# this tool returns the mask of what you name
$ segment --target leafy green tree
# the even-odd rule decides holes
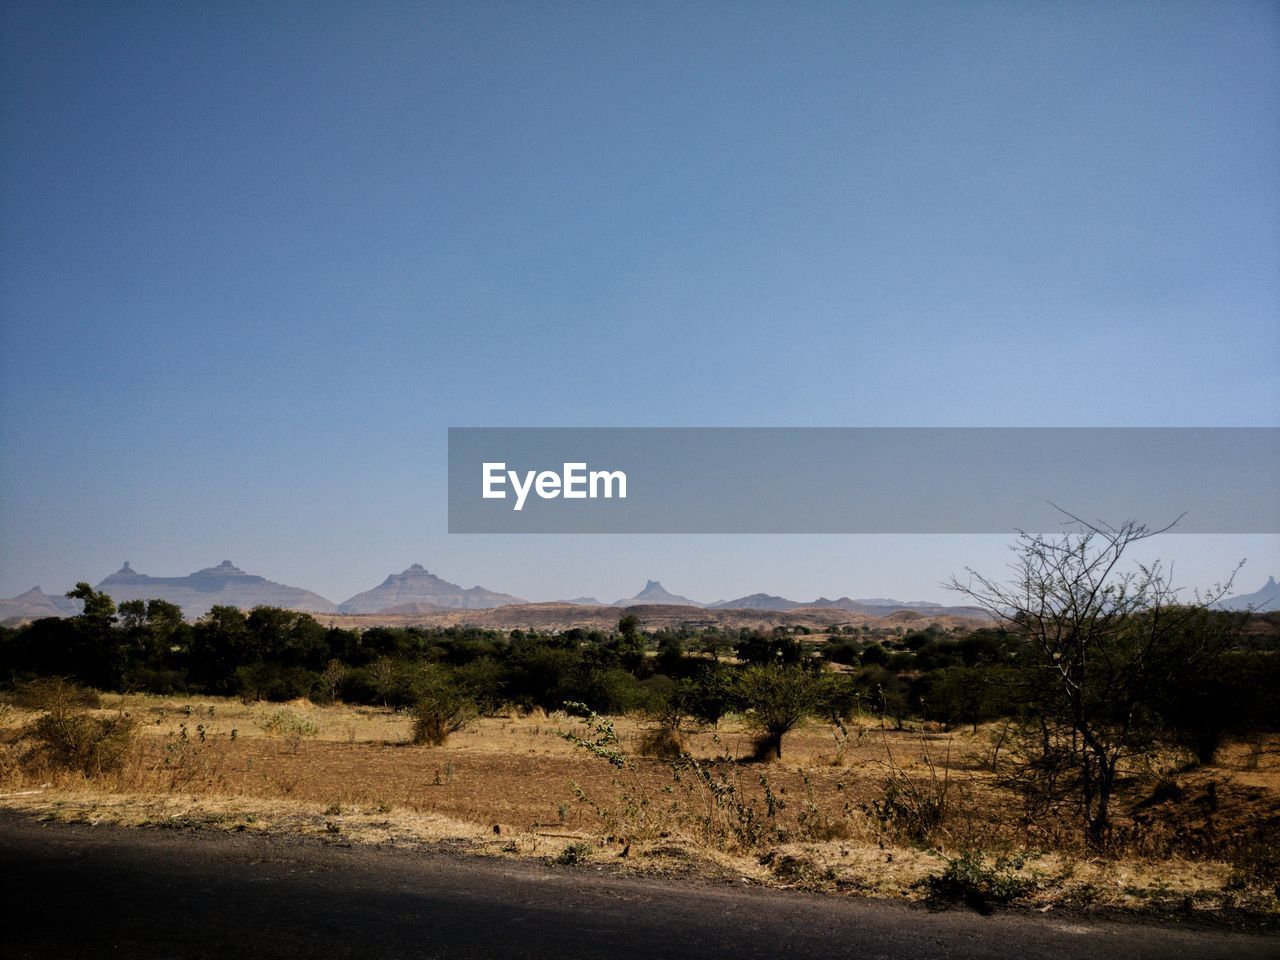
[[[677,636],[665,636],[659,641],[657,663],[659,671],[669,676],[679,676],[682,671],[684,656],[684,648],[681,639]]]
[[[248,628],[246,615],[238,608],[228,605],[215,605],[197,621],[192,630],[189,664],[189,675],[197,685],[210,693],[229,694],[236,691],[236,672],[238,668],[260,659],[260,652]]]
[[[83,623],[91,623],[100,627],[108,627],[116,623],[116,606],[112,598],[104,592],[95,591],[88,582],[78,582],[74,588],[64,595],[70,599],[80,599],[83,603],[83,609],[79,617]]]
[[[631,613],[620,618],[618,635],[613,641],[612,646],[624,668],[633,672],[639,670],[644,664],[647,644],[644,636],[640,631],[638,618]]]
[[[114,629],[117,618],[116,604],[107,593],[94,590],[87,582],[80,582],[65,596],[83,601],[82,613],[71,620],[72,632],[68,638],[70,642],[69,658],[74,667],[74,675],[91,685],[103,689],[118,689],[123,679],[127,662],[127,655]]]
[[[802,658],[802,648],[794,638],[784,633],[765,634],[758,631],[749,631],[743,630],[736,647],[736,652],[739,659],[750,664],[798,664]]]
[[[736,691],[749,723],[757,730],[756,757],[760,759],[781,759],[783,737],[821,706],[822,694],[819,682],[813,674],[794,666],[771,665],[746,666],[737,676]]]

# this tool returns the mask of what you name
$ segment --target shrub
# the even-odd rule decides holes
[[[573,866],[578,865],[588,860],[593,850],[592,846],[585,842],[579,841],[567,845],[556,857],[554,861],[557,865]]]
[[[280,707],[261,715],[257,720],[257,726],[269,735],[283,739],[296,752],[303,739],[316,736],[319,730],[314,720],[305,714],[286,707]]]
[[[688,752],[682,731],[679,727],[660,724],[642,734],[636,750],[641,756],[662,759],[673,760]]]
[[[463,692],[443,668],[433,666],[426,669],[418,680],[416,701],[413,707],[414,724],[413,731],[413,743],[420,745],[442,746],[450,735],[463,729],[475,718],[478,712],[475,702]]]
[[[26,732],[37,744],[25,759],[28,764],[42,761],[59,768],[76,771],[92,777],[117,770],[122,767],[136,736],[137,722],[124,712],[109,717],[96,717],[86,711],[75,709],[65,701],[52,705],[45,714],[31,723]]]
[[[1027,892],[1028,883],[1011,872],[1022,864],[1001,856],[989,865],[981,853],[966,852],[955,858],[947,858],[947,866],[941,873],[930,876],[922,882],[928,893],[929,900],[935,903],[963,904],[982,914],[990,914],[995,906],[1007,904]]]
[[[96,691],[84,688],[61,678],[52,678],[31,681],[17,685],[8,698],[13,705],[21,709],[39,711],[78,708],[97,709],[101,707],[101,699]]]

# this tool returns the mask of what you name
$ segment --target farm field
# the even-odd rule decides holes
[[[93,778],[20,762],[36,712],[9,705],[3,713],[0,806],[50,820],[318,835],[333,842],[402,846],[441,844],[478,855],[615,865],[621,869],[691,878],[729,878],[782,887],[918,900],[940,894],[940,877],[972,876],[991,901],[1047,910],[1114,910],[1267,919],[1278,914],[1276,891],[1260,867],[1280,819],[1280,746],[1273,737],[1227,745],[1214,765],[1132,782],[1128,816],[1116,825],[1125,845],[1105,858],[1076,845],[1067,826],[1027,822],[990,767],[997,725],[946,731],[935,724],[892,729],[867,716],[841,728],[813,719],[786,736],[781,761],[749,763],[753,736],[735,716],[687,734],[684,762],[642,757],[648,726],[636,717],[614,719],[620,767],[583,744],[598,742],[600,730],[581,717],[539,711],[482,717],[438,747],[413,745],[411,716],[387,708],[244,702],[230,698],[103,694],[97,715],[128,713],[142,728],[122,769]],[[1209,844],[1222,854],[1182,858]]]

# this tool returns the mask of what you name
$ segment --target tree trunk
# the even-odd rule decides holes
[[[779,731],[766,731],[755,741],[754,752],[754,758],[761,761],[780,760],[782,756],[782,739],[785,732]]]

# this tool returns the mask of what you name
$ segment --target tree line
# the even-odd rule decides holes
[[[419,742],[439,743],[475,715],[514,708],[647,714],[663,750],[682,751],[682,729],[737,713],[757,731],[757,757],[781,757],[785,735],[810,716],[838,725],[868,714],[887,727],[922,721],[950,727],[996,723],[991,767],[1023,802],[1027,819],[1066,815],[1082,824],[1090,840],[1103,845],[1111,828],[1113,800],[1122,775],[1168,750],[1181,751],[1193,763],[1210,763],[1226,739],[1280,728],[1280,615],[1214,610],[1215,593],[1188,603],[1170,585],[1158,563],[1119,572],[1123,552],[1152,533],[1132,522],[1117,528],[1091,527],[1055,538],[1024,536],[1016,547],[1015,577],[1003,582],[974,573],[952,585],[991,613],[991,626],[968,630],[841,627],[816,638],[808,628],[643,630],[635,615],[623,615],[614,630],[498,631],[466,627],[327,628],[309,614],[277,608],[216,606],[193,623],[163,599],[121,603],[83,582],[67,594],[84,602],[81,615],[0,629],[0,677],[9,685],[40,677],[61,677],[102,690],[208,694],[281,701],[303,697],[412,710]]]

